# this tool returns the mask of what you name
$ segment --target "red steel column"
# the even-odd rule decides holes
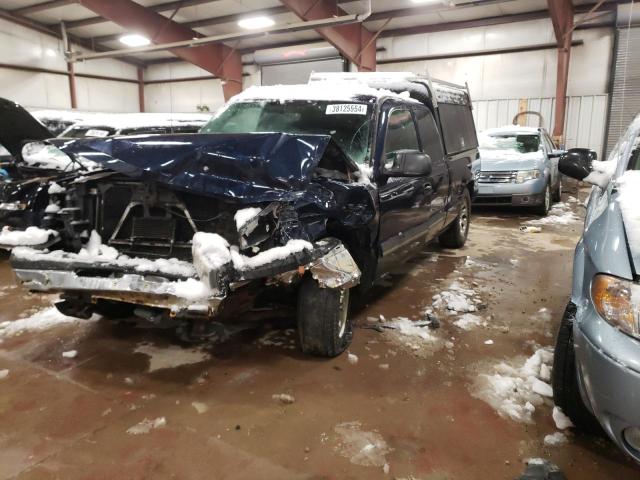
[[[145,108],[144,85],[144,71],[143,67],[138,67],[137,70],[138,87],[139,107],[139,112],[145,112]]]
[[[360,24],[349,24],[340,26],[317,28],[316,31],[345,56],[348,60],[357,65],[359,71],[376,71],[376,42],[373,34]],[[279,0],[301,19],[308,21],[347,15],[345,11],[338,7],[336,0]]]
[[[558,46],[557,65],[556,99],[554,125],[552,134],[555,142],[560,146],[564,144],[564,129],[566,109],[566,99],[569,71],[570,56],[574,18],[574,8],[571,0],[547,0],[551,18]]]

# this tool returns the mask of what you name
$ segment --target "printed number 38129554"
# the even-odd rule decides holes
[[[367,106],[364,104],[329,104],[326,108],[326,115],[337,114],[345,114],[366,115],[367,111]]]

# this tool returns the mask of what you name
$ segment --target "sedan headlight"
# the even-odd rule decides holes
[[[593,277],[591,288],[591,297],[596,310],[600,316],[610,324],[628,334],[636,337],[640,337],[640,327],[638,319],[638,309],[640,305],[640,285],[637,285],[630,281],[603,274],[599,274]]]
[[[526,181],[533,180],[541,177],[542,173],[538,170],[526,170],[522,171],[517,171],[516,179],[516,183],[523,183]]]
[[[7,202],[5,203],[0,203],[0,210],[9,211],[20,211],[25,209],[27,205],[25,203],[15,202]]]

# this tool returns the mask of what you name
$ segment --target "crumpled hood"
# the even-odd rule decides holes
[[[160,183],[170,187],[210,196],[224,196],[239,199],[251,198],[255,201],[266,201],[281,200],[286,192],[304,191],[324,154],[329,149],[332,155],[341,156],[345,163],[345,169],[352,169],[351,163],[328,135],[299,135],[280,133],[252,133],[242,134],[145,135],[99,139],[83,139],[71,141],[60,139],[50,141],[66,154],[79,156],[97,163],[103,167],[138,179]]]
[[[542,152],[535,152],[522,154],[514,151],[494,150],[490,150],[480,149],[480,163],[482,171],[509,171],[524,170],[543,169],[544,156]]]

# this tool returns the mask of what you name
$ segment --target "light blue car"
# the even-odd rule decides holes
[[[476,189],[474,204],[480,205],[503,206],[534,207],[538,214],[546,215],[550,209],[553,201],[560,201],[562,185],[558,169],[558,159],[564,151],[556,149],[545,129],[513,125],[486,130],[479,135],[479,158],[474,162],[473,167]]]
[[[554,401],[571,419],[578,428],[592,432],[603,431],[622,449],[640,463],[640,113],[619,141],[606,162],[595,162],[595,153],[585,149],[573,149],[560,159],[559,168],[562,174],[594,184],[588,202],[583,235],[575,251],[571,299],[563,316],[556,343],[553,373]]]

